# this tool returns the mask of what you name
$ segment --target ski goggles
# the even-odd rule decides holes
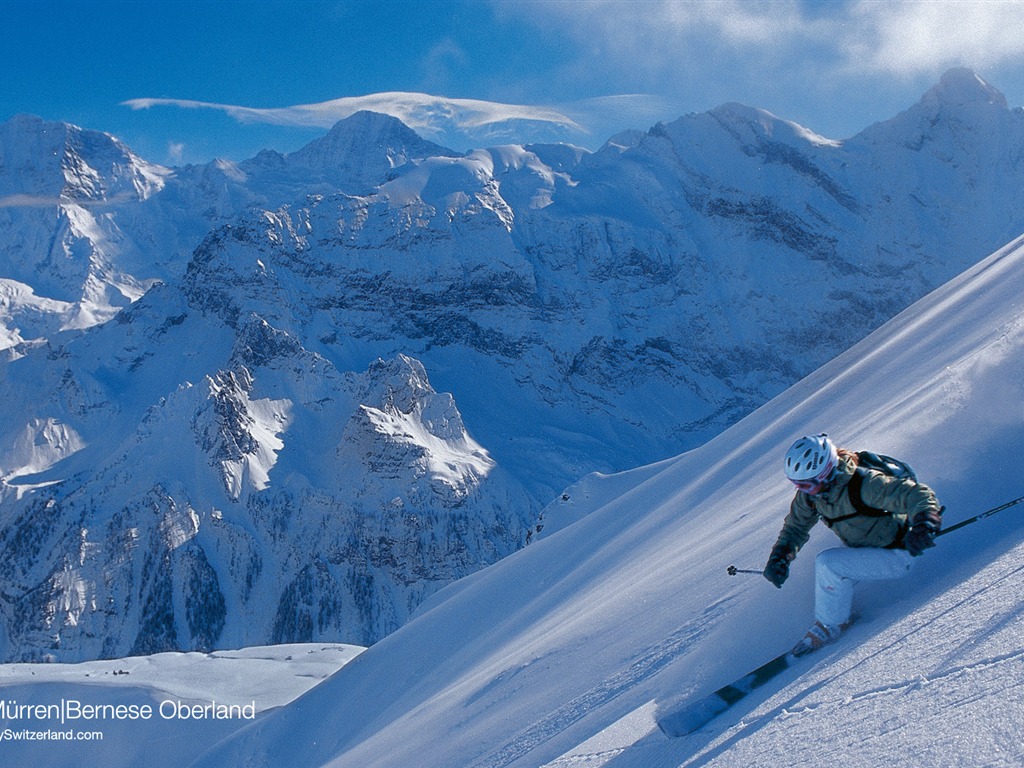
[[[790,480],[798,490],[812,496],[820,494],[832,481],[835,471],[835,467],[828,467],[820,476],[806,480]]]

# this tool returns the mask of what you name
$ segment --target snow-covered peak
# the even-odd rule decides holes
[[[61,122],[46,121],[33,115],[18,115],[0,126],[0,197],[9,206],[46,206],[61,202],[93,203],[119,199],[144,200],[163,188],[170,170],[144,161],[111,135]]]
[[[948,161],[954,154],[967,148],[975,155],[1002,153],[1006,146],[1015,146],[1024,136],[1024,110],[1009,110],[1005,96],[970,69],[957,68],[946,71],[939,83],[926,92],[919,102],[895,117],[871,126],[849,141],[855,146],[866,143],[902,146],[916,152],[928,146],[933,154]]]
[[[276,187],[270,195],[284,203],[305,193],[341,190],[352,193],[366,193],[381,183],[396,169],[411,161],[434,157],[457,156],[456,152],[426,140],[394,116],[369,111],[360,111],[336,123],[328,133],[287,156],[271,150],[265,150],[239,166],[252,186],[268,191]]]
[[[376,161],[387,164],[388,168],[394,168],[410,160],[436,156],[448,156],[458,154],[432,142],[427,141],[397,118],[384,114],[364,110],[338,122],[327,134],[288,156],[288,160],[301,167],[320,169],[350,167],[355,159],[365,154],[374,154]]]
[[[15,195],[26,203],[31,196],[46,196],[51,199],[57,198],[63,191],[63,177],[60,171],[60,162],[69,127],[65,124],[45,121],[33,115],[19,114],[0,125],[0,198],[7,198],[7,205],[13,204]]]
[[[1007,100],[1003,93],[985,81],[973,70],[961,67],[948,70],[941,78],[939,83],[930,89],[921,100],[921,104],[930,107],[940,106],[961,107],[968,104],[979,103],[988,103],[1004,109],[1008,108]]]
[[[357,397],[361,405],[347,426],[339,454],[342,466],[369,464],[375,471],[358,484],[377,483],[383,477],[399,478],[421,506],[429,496],[433,505],[452,507],[461,505],[497,466],[483,448],[468,435],[461,415],[451,395],[433,391],[422,363],[403,354],[390,361],[378,360],[371,364]],[[353,459],[362,456],[362,462]]]
[[[107,320],[121,308],[140,297],[152,279],[165,276],[155,264],[177,235],[159,225],[153,226],[152,208],[160,209],[159,194],[173,179],[173,171],[144,161],[110,134],[21,114],[0,125],[0,276],[23,284],[16,296],[34,296],[58,302],[26,308],[11,305],[3,318],[2,345],[34,340],[36,328],[83,328]]]
[[[709,113],[722,123],[735,129],[752,131],[754,135],[776,141],[825,146],[838,146],[839,142],[824,137],[792,121],[783,119],[764,109],[751,107],[734,102],[721,105]]]
[[[401,353],[395,359],[389,360],[377,359],[369,365],[367,377],[363,387],[358,394],[358,398],[361,403],[371,403],[381,407],[392,408],[403,413],[410,413],[416,405],[432,392],[425,369],[421,362]]]

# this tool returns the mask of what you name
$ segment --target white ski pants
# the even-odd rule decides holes
[[[839,627],[851,618],[854,585],[859,582],[899,578],[909,573],[915,560],[905,549],[857,548],[840,547],[823,551],[816,556],[815,619],[828,626]]]

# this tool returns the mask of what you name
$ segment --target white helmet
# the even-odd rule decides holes
[[[825,433],[814,436],[805,436],[796,441],[785,454],[785,472],[790,481],[801,482],[816,480],[826,481],[838,464],[838,450]]]

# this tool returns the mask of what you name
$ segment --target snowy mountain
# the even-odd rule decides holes
[[[701,444],[831,358],[913,301],[1024,230],[1024,114],[971,72],[955,69],[908,111],[845,142],[830,141],[766,112],[734,104],[613,139],[596,154],[565,145],[497,146],[460,155],[421,139],[393,118],[360,112],[295,154],[262,153],[250,161],[166,169],[146,164],[108,135],[21,117],[0,130],[0,256],[12,265],[0,301],[9,346],[0,374],[0,657],[79,659],[152,651],[323,639],[366,644],[397,628],[434,590],[519,548],[534,535],[540,508],[581,475],[641,465]],[[148,291],[105,323],[82,327],[109,315],[150,285]]]
[[[142,295],[152,283],[181,277],[193,252],[210,230],[254,206],[274,208],[314,193],[357,192],[374,186],[397,166],[426,157],[452,155],[452,151],[426,141],[394,119],[362,112],[339,124],[324,137],[287,156],[268,150],[242,164],[218,160],[207,165],[172,169],[145,162],[111,135],[28,116],[18,116],[0,126],[0,270],[6,284],[0,316],[0,341],[7,350],[48,337],[60,329],[89,327],[104,321]]]
[[[592,155],[544,146],[492,148],[457,157],[437,155],[394,169],[371,193],[326,195],[270,212],[257,211],[233,222],[233,237],[214,236],[198,251],[187,278],[229,311],[252,311],[294,332],[324,356],[351,370],[377,356],[414,355],[455,394],[482,442],[544,501],[585,470],[621,468],[650,461],[698,444],[853,343],[896,312],[1023,230],[1022,215],[1024,112],[1010,109],[971,73],[953,70],[909,112],[843,143],[831,142],[759,110],[729,105],[706,115],[693,115]],[[256,258],[268,268],[257,283],[238,269]],[[549,457],[539,468],[537,450]]]
[[[412,621],[287,707],[245,727],[194,765],[397,766],[613,766],[619,768],[829,763],[869,768],[898,761],[913,766],[1018,765],[1020,757],[1021,606],[1017,580],[1024,551],[1019,506],[940,539],[904,580],[860,586],[856,606],[861,618],[840,640],[742,702],[696,735],[669,741],[653,721],[658,710],[712,690],[790,647],[812,620],[813,556],[838,541],[821,525],[793,565],[793,576],[780,592],[758,576],[729,577],[726,566],[760,567],[773,543],[792,492],[781,471],[781,457],[794,436],[826,428],[842,445],[885,451],[910,461],[947,507],[947,525],[1022,495],[1016,467],[1024,434],[1022,364],[1024,357],[1024,240],[1019,239],[908,309],[868,338],[706,444],[679,457],[618,475],[585,477],[547,509],[550,526],[539,542],[433,596]]]
[[[265,190],[281,186],[276,192],[280,203],[291,202],[317,192],[329,194],[341,190],[350,193],[370,191],[396,169],[412,161],[432,157],[458,156],[456,152],[423,139],[403,123],[391,117],[373,112],[361,111],[338,123],[323,137],[288,155],[266,150],[238,166],[247,185]]]
[[[4,335],[7,347],[38,335],[45,336],[60,328],[84,328],[107,319],[142,295],[148,283],[134,274],[135,253],[109,215],[109,208],[141,203],[159,192],[165,184],[166,169],[144,162],[112,137],[61,123],[48,123],[32,116],[18,116],[0,126],[0,254],[0,273],[4,278]]]
[[[344,373],[257,317],[244,318],[231,328],[188,307],[160,303],[168,291],[155,289],[112,324],[11,364],[4,387],[17,401],[28,423],[6,439],[0,578],[5,586],[0,651],[7,658],[30,660],[104,658],[180,649],[206,650],[266,638],[268,642],[306,642],[340,637],[368,643],[400,626],[414,608],[435,590],[522,547],[534,516],[529,500],[468,434],[451,396],[433,391],[422,365],[407,357],[373,363],[364,374]],[[50,358],[61,360],[59,381],[50,382]],[[168,351],[192,350],[169,365]],[[10,477],[13,465],[33,472]]]

